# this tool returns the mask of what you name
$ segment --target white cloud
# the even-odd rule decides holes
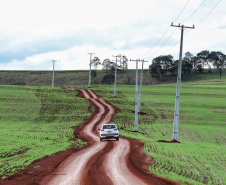
[[[122,52],[121,50],[114,50],[104,47],[97,48],[94,46],[88,45],[84,45],[86,46],[79,47],[75,47],[71,49],[63,51],[55,52],[51,52],[43,54],[31,56],[23,60],[14,60],[9,63],[5,64],[0,64],[0,69],[3,70],[52,70],[52,61],[50,60],[57,60],[55,67],[56,70],[80,70],[87,69],[89,68],[90,56],[88,53],[96,51],[93,57],[97,56],[103,63],[103,60],[108,58],[111,60],[115,60],[113,56],[120,54],[126,55],[127,56],[129,60],[135,58],[131,58],[131,57],[135,51],[134,49],[130,50],[126,50]],[[133,62],[129,62],[129,68],[135,68],[135,63]],[[99,69],[103,68],[100,65]],[[147,66],[148,68],[148,64],[144,64]]]
[[[94,0],[96,1],[88,0],[81,1],[75,0],[22,0],[18,1],[12,0],[2,0],[0,4],[0,69],[31,69],[36,70],[51,69],[52,66],[50,60],[55,59],[59,60],[56,65],[56,68],[64,70],[71,69],[88,69],[89,57],[87,52],[94,52],[102,60],[121,53],[132,59],[143,58],[149,56],[150,61],[154,57],[163,54],[172,54],[176,59],[179,54],[179,45],[173,47],[180,38],[180,31],[178,28],[166,44],[162,47],[160,47],[170,36],[174,28],[170,27],[167,32],[158,44],[153,47],[173,20],[177,18],[186,4],[187,0],[165,0],[161,1],[139,0]],[[225,24],[226,18],[224,9],[226,2],[222,1],[218,7],[201,23],[196,26],[195,30],[190,30],[188,34],[184,36],[184,52],[189,51],[195,53],[205,49],[214,50],[219,50],[226,53],[224,41]],[[207,1],[184,24],[189,26],[200,20],[211,11],[219,0]],[[199,6],[204,0],[190,0],[180,17],[176,20],[175,25],[189,17]],[[128,67],[133,68],[136,66],[131,63]]]
[[[119,49],[125,46],[126,42],[127,41],[119,41],[121,40],[117,41],[112,45],[117,49]]]
[[[140,1],[136,0],[131,1],[113,0],[105,1],[107,0],[94,0],[96,1],[88,0],[81,1],[75,0],[36,0],[32,1],[28,0],[22,0],[18,1],[10,0],[5,1],[1,1],[0,12],[4,17],[0,16],[0,23],[9,27],[19,27],[21,28],[35,31],[36,28],[40,29],[40,27],[49,28],[52,30],[55,29],[63,29],[62,26],[73,28],[102,27],[122,26],[131,22],[138,20],[144,16],[155,6],[156,2],[147,0]],[[136,12],[139,10],[143,10],[138,13]],[[144,4],[149,6],[143,6]]]

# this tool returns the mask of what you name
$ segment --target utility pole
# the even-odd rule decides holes
[[[58,60],[51,60],[53,63],[53,70],[52,83],[52,87],[54,87],[54,63]]]
[[[142,85],[143,71],[143,66],[144,62],[149,62],[147,61],[142,60],[141,63],[142,61],[142,68],[141,73],[140,86],[139,98],[138,109],[138,114],[140,111],[141,97]]]
[[[88,88],[91,88],[91,67],[92,59],[92,55],[96,54],[94,53],[88,53],[86,54],[90,54],[90,62],[89,66],[90,64],[89,77],[89,81]]]
[[[170,25],[173,27],[179,27],[180,30],[181,28],[181,37],[180,46],[179,61],[178,68],[177,83],[176,98],[175,107],[174,122],[173,135],[172,139],[177,141],[178,140],[178,136],[179,120],[179,116],[180,100],[180,96],[181,80],[181,75],[182,59],[183,42],[183,33],[184,29],[188,28],[193,29],[195,28],[193,24],[193,27],[189,27],[182,25],[173,25],[173,23]]]
[[[115,70],[115,75],[114,88],[114,97],[116,97],[116,88],[117,74],[117,58],[122,56],[120,55],[116,56],[112,56],[115,57],[116,57]]]
[[[136,84],[135,99],[135,131],[138,131],[138,63],[140,60],[141,59],[133,60],[130,59],[130,61],[136,61]]]

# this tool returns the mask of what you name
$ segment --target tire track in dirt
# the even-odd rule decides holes
[[[62,185],[77,184],[86,184],[86,181],[83,176],[86,176],[89,170],[88,168],[90,159],[96,159],[98,156],[95,157],[95,155],[101,153],[101,151],[105,151],[107,146],[107,142],[97,142],[99,141],[99,137],[93,132],[93,128],[96,124],[100,124],[101,125],[107,121],[104,118],[108,111],[106,109],[104,105],[100,103],[97,99],[92,99],[87,91],[83,90],[80,90],[85,98],[89,99],[98,109],[98,113],[93,117],[89,120],[89,124],[87,124],[81,132],[80,134],[88,140],[91,144],[91,146],[73,154],[61,164],[57,170],[53,174],[54,177],[47,183],[56,185],[58,184]],[[44,179],[43,184],[46,184],[46,181]],[[103,178],[107,180],[107,177]]]
[[[41,184],[44,185],[48,184],[61,185],[80,185],[96,184],[105,185],[119,184],[122,185],[144,184],[155,185],[178,185],[178,183],[160,177],[150,173],[149,166],[154,163],[153,159],[145,153],[143,149],[144,145],[141,141],[134,139],[126,138],[121,136],[119,141],[115,141],[111,140],[100,142],[97,129],[104,123],[107,123],[111,121],[117,109],[115,108],[106,101],[98,98],[96,94],[91,90],[86,90],[71,88],[61,87],[65,89],[72,89],[80,91],[78,97],[87,98],[95,108],[91,115],[87,118],[85,122],[75,127],[73,133],[75,137],[87,142],[89,144],[84,148],[73,148],[48,156],[46,156],[35,161],[27,167],[19,172],[0,181],[0,184],[19,185]],[[41,166],[38,168],[34,168],[37,166]]]
[[[98,184],[103,185],[103,184],[114,185],[124,185],[163,184],[177,184],[168,180],[164,181],[159,176],[159,182],[156,183],[156,179],[158,180],[158,176],[157,178],[150,177],[146,178],[147,174],[142,176],[141,177],[139,173],[135,174],[136,170],[133,170],[134,166],[130,165],[130,170],[128,167],[128,161],[131,151],[131,146],[130,148],[131,141],[124,138],[120,137],[120,141],[111,141],[111,140],[100,142],[97,130],[98,127],[105,123],[109,123],[112,119],[115,113],[115,108],[106,101],[98,98],[97,95],[90,90],[76,89],[81,93],[83,97],[89,100],[95,108],[97,113],[92,115],[87,121],[86,125],[83,128],[78,135],[78,138],[87,138],[85,139],[89,144],[89,146],[79,151],[74,153],[69,157],[65,160],[62,163],[52,175],[47,177],[43,180],[41,184],[56,185],[86,185],[90,184],[94,185]]]
[[[128,157],[128,156],[130,149],[130,143],[125,139],[120,138],[120,142],[115,142],[107,141],[113,143],[112,148],[109,152],[105,152],[104,160],[102,162],[102,172],[107,173],[107,175],[111,180],[113,184],[121,184],[140,185],[145,184],[138,178],[131,173],[128,168],[126,164]],[[113,117],[111,116],[115,114],[115,110],[114,107],[104,100],[103,99],[99,99],[107,108],[108,109],[110,114],[106,114],[105,117],[106,123],[110,122],[112,118]],[[91,97],[98,98],[91,90],[88,90],[88,94],[92,95],[91,96]]]

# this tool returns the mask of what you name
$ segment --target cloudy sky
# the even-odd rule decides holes
[[[89,56],[87,53],[93,52],[102,61],[107,58],[113,60],[112,55],[116,55],[121,54],[126,55],[128,59],[144,59],[150,61],[144,65],[146,69],[150,65],[153,58],[160,55],[170,54],[174,56],[174,59],[178,59],[179,51],[180,29],[170,26],[172,21],[176,25],[180,23],[186,26],[193,26],[195,23],[195,29],[186,29],[184,35],[184,44],[183,53],[189,51],[194,55],[203,50],[217,51],[221,51],[226,54],[226,0],[134,0],[27,0],[0,0],[0,70],[52,70],[52,59],[58,60],[55,68],[58,70],[76,70],[89,68]],[[129,69],[136,67],[134,62],[129,62]]]

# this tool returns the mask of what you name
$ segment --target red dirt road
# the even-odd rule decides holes
[[[144,144],[137,140],[120,137],[119,141],[112,140],[100,141],[97,128],[99,128],[102,124],[111,122],[116,110],[113,106],[104,100],[100,99],[90,90],[75,89],[79,91],[79,96],[89,100],[95,108],[95,110],[87,119],[84,123],[76,127],[75,128],[74,133],[75,137],[79,138],[88,143],[87,147],[80,149],[70,150],[58,153],[35,161],[24,170],[19,173],[9,177],[0,183],[7,184],[20,184],[65,185],[135,185],[141,185],[145,184],[154,185],[163,185],[167,184],[172,185],[177,185],[178,183],[162,178],[150,173],[148,167],[154,163],[154,159],[143,151]],[[34,171],[32,174],[27,172],[34,168],[34,165],[39,165],[38,171]]]
[[[52,175],[47,177],[43,180],[41,184],[56,185],[67,185],[71,184],[75,185],[82,184],[99,184],[103,185],[107,184],[122,185],[135,185],[152,184],[156,184],[156,179],[154,179],[152,183],[149,179],[144,179],[140,178],[137,174],[135,174],[128,168],[127,164],[130,151],[130,143],[128,140],[121,137],[119,141],[111,140],[100,142],[100,139],[98,135],[97,128],[100,128],[102,124],[109,123],[112,119],[115,113],[115,108],[104,100],[100,99],[90,90],[85,90],[79,89],[79,90],[83,97],[90,100],[95,107],[97,111],[96,115],[89,119],[89,121],[79,134],[84,138],[88,138],[90,146],[80,151],[73,154],[64,161]],[[161,184],[167,184],[168,181],[162,182],[161,178]]]

